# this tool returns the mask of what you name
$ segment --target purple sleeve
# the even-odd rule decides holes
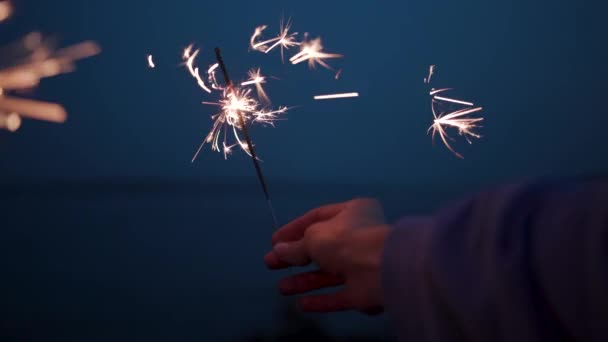
[[[382,269],[385,305],[401,340],[414,341],[608,341],[608,181],[597,180],[584,182],[505,187],[477,195],[442,211],[433,218],[406,218],[397,223],[386,242]]]

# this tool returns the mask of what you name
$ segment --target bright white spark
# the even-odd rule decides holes
[[[262,25],[257,27],[256,27],[253,34],[250,39],[250,47],[254,50],[265,52],[268,47],[268,46],[264,44],[268,44],[268,42],[257,42],[257,39],[261,36],[263,32],[267,27],[266,25]]]
[[[446,91],[452,90],[452,88],[444,88],[442,89],[432,89],[429,94],[432,96]]]
[[[428,77],[424,79],[424,82],[428,84],[431,83],[432,77],[434,74],[436,65],[431,65],[429,68],[429,72]]]
[[[195,78],[199,87],[208,93],[211,93],[211,89],[208,88],[202,79],[199,72],[199,68],[194,66],[194,62],[196,58],[200,51],[200,49],[193,51],[193,45],[189,45],[189,46],[185,48],[183,54],[183,58],[189,71],[191,76]]]
[[[211,87],[215,90],[223,90],[223,87],[218,84],[216,76],[216,71],[219,66],[219,63],[214,63],[216,64],[211,65],[208,70],[207,73],[208,77],[208,81],[211,85]]]
[[[340,77],[342,73],[342,69],[339,69],[335,76],[335,78],[337,81]]]
[[[462,155],[455,151],[453,147],[449,144],[448,140],[455,140],[447,134],[446,128],[450,127],[458,129],[459,135],[464,136],[468,143],[472,143],[469,138],[480,138],[481,136],[473,131],[480,126],[477,124],[485,119],[478,117],[467,117],[467,115],[482,111],[483,107],[461,109],[453,112],[442,115],[437,115],[434,104],[437,103],[432,99],[432,107],[434,118],[434,124],[429,129],[429,133],[431,130],[433,139],[437,133],[438,134],[446,147],[459,158],[463,159]]]
[[[358,97],[359,95],[359,93],[355,92],[350,92],[352,93],[332,94],[326,95],[322,95],[314,96],[314,99],[317,100],[338,99],[341,98],[347,98]]]
[[[155,68],[155,64],[153,60],[153,56],[151,55],[152,54],[148,55],[147,59],[148,63],[148,67],[151,68]]]
[[[255,29],[254,33],[250,39],[250,45],[252,49],[262,52],[267,53],[280,46],[282,60],[284,60],[284,51],[288,50],[292,47],[300,45],[300,43],[295,40],[298,34],[297,32],[290,33],[292,23],[290,18],[285,23],[284,19],[281,19],[280,26],[280,31],[277,37],[264,41],[258,42],[257,40],[268,26],[264,25],[260,26]]]
[[[243,87],[251,85],[255,85],[258,96],[260,100],[266,103],[271,103],[264,89],[263,88],[262,84],[266,83],[266,77],[261,74],[260,68],[252,69],[248,72],[249,80],[241,83]]]
[[[333,69],[323,60],[333,58],[340,58],[344,56],[340,54],[331,53],[327,53],[323,52],[323,46],[320,37],[312,40],[306,41],[301,43],[300,47],[301,49],[299,53],[290,58],[290,62],[295,65],[308,60],[309,68],[315,68],[316,64],[319,64],[328,69]]]
[[[211,105],[220,107],[220,112],[212,116],[214,123],[211,129],[195,154],[192,160],[194,162],[205,144],[210,144],[213,151],[223,152],[226,159],[232,151],[232,147],[237,145],[251,157],[247,144],[241,138],[239,132],[242,128],[240,120],[242,115],[244,124],[257,122],[272,125],[278,119],[278,115],[285,113],[288,109],[281,106],[278,110],[270,111],[263,109],[258,101],[251,96],[252,89],[246,88],[231,88],[223,90],[222,97],[218,102],[203,102],[203,104]],[[228,144],[228,129],[231,129],[236,143],[232,144]]]
[[[467,106],[474,106],[474,103],[468,102],[450,98],[439,96],[434,96],[434,99],[437,100],[447,102],[456,103],[454,104],[459,104]]]

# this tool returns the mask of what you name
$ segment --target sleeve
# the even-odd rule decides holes
[[[385,307],[401,340],[408,341],[608,341],[608,180],[593,180],[580,182],[507,186],[473,196],[454,205],[429,218],[406,218],[398,222],[386,241],[382,267],[382,277]]]

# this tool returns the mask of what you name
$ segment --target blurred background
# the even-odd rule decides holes
[[[133,1],[18,0],[13,17],[0,25],[0,44],[5,45],[34,30],[53,35],[66,44],[91,39],[101,43],[103,54],[80,63],[77,72],[46,80],[29,97],[63,103],[71,115],[64,125],[26,121],[17,133],[0,132],[0,335],[19,340],[156,341],[393,340],[388,318],[346,313],[325,316],[296,314],[277,294],[276,282],[289,272],[275,274],[266,270],[261,259],[269,247],[273,228],[251,162],[240,150],[228,160],[206,148],[194,164],[189,161],[211,125],[212,108],[200,104],[208,99],[180,64],[182,49],[192,42],[203,48],[197,63],[203,66],[213,63],[213,47],[220,46],[233,79],[243,79],[250,67],[259,66],[265,74],[278,77],[265,87],[276,105],[294,106],[276,128],[254,127],[252,133],[282,223],[318,205],[364,195],[381,199],[391,221],[408,214],[428,214],[452,200],[495,184],[531,179],[569,177],[607,171],[606,115],[602,81],[606,80],[605,28],[600,4],[554,0],[496,2],[432,0],[416,1],[230,1]],[[457,159],[439,141],[434,144],[425,132],[432,122],[426,78],[430,63],[438,65],[432,87],[455,87],[457,96],[484,106],[483,138],[471,145],[457,141],[455,147],[466,159]],[[281,16],[292,17],[294,31],[322,37],[327,50],[347,56],[329,63],[344,70],[338,81],[329,70],[282,64],[278,53],[266,55],[248,51],[249,37],[257,25],[268,24],[267,35],[276,33]],[[358,91],[360,98],[331,101],[312,101],[313,94]],[[156,69],[147,68],[146,55],[154,54]]]

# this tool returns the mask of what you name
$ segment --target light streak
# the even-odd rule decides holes
[[[335,94],[334,94],[313,96],[315,100],[321,100],[334,99],[347,98],[358,97],[360,93],[354,92],[349,93]]]

